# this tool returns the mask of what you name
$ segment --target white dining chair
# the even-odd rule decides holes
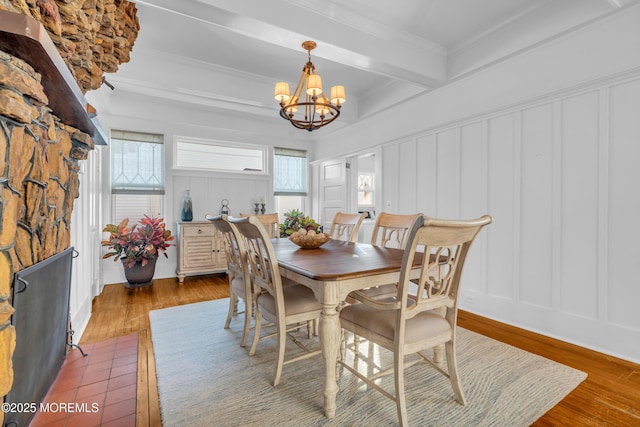
[[[365,213],[358,213],[354,214],[341,212],[337,212],[335,215],[330,228],[329,234],[332,239],[349,241],[350,242],[356,242],[357,240],[359,229],[365,216]]]
[[[243,218],[252,216],[256,217],[265,229],[270,238],[280,238],[280,234],[279,217],[278,213],[260,214],[255,215],[251,214],[240,213],[240,217]]]
[[[224,328],[228,329],[234,314],[244,314],[244,322],[243,333],[240,346],[245,347],[248,339],[248,335],[251,328],[251,322],[256,295],[250,279],[248,264],[246,257],[246,250],[241,241],[241,237],[234,225],[229,222],[226,215],[217,215],[219,216],[206,215],[205,218],[212,223],[220,232],[224,239],[230,295],[229,308]],[[245,307],[245,311],[238,311],[238,305],[239,299],[243,301]]]
[[[456,325],[459,289],[462,270],[470,247],[480,230],[492,221],[489,215],[472,220],[445,220],[421,216],[410,230],[395,298],[383,300],[372,298],[362,291],[354,291],[351,295],[360,302],[341,309],[340,318],[342,328],[362,337],[394,354],[392,369],[377,372],[372,376],[366,376],[367,369],[350,365],[344,357],[338,362],[354,375],[396,403],[396,408],[401,427],[408,425],[404,383],[404,370],[420,362],[428,362],[438,371],[448,377],[458,402],[462,405],[466,403],[457,368],[456,353]],[[447,371],[427,356],[423,351],[445,344]],[[380,385],[379,378],[388,374],[394,374],[394,392],[390,392]],[[422,256],[419,279],[411,279],[415,256]],[[353,346],[354,359],[361,363],[363,359],[358,356],[359,346]],[[405,362],[405,357],[412,354],[420,356],[409,362]],[[408,290],[416,284],[418,289],[415,295]],[[420,399],[415,405],[429,405],[424,399]],[[420,245],[423,252],[416,251]]]
[[[229,220],[237,229],[242,237],[241,239],[247,250],[247,258],[249,262],[250,277],[253,287],[260,290],[256,297],[255,324],[255,333],[249,354],[254,355],[260,339],[276,336],[278,340],[277,357],[273,383],[274,387],[279,384],[283,366],[313,356],[320,354],[320,350],[310,350],[297,342],[305,351],[303,354],[285,360],[285,349],[288,332],[300,329],[301,325],[306,325],[310,331],[315,320],[319,319],[322,307],[310,289],[299,284],[284,287],[271,239],[257,217],[251,216],[244,218],[230,218]],[[260,337],[264,319],[275,324],[277,333]],[[307,334],[311,338],[311,331]]]

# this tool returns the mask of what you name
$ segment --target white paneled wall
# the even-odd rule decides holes
[[[173,176],[173,201],[171,205],[173,209],[173,217],[180,221],[182,198],[185,190],[189,190],[193,201],[193,221],[204,221],[206,214],[218,215],[222,206],[221,201],[227,198],[232,216],[238,216],[242,213],[248,214],[253,212],[252,200],[262,198],[266,200],[266,208],[270,212],[274,212],[272,192],[270,194],[270,176],[257,176],[253,178],[249,178],[236,174],[215,177],[210,174],[190,175],[180,173]]]
[[[384,145],[382,150],[383,198],[391,202],[391,211],[401,213],[423,212],[428,215],[447,218],[473,218],[489,212],[495,221],[484,230],[472,249],[464,278],[461,304],[465,309],[632,360],[640,361],[640,244],[640,228],[637,220],[640,209],[640,78],[636,76],[535,103],[517,107]]]
[[[598,311],[598,248],[602,246],[598,236],[600,214],[598,210],[599,204],[606,205],[606,199],[598,200],[606,194],[600,196],[598,187],[600,167],[599,163],[600,117],[599,105],[600,97],[597,91],[592,92],[562,100],[556,108],[561,116],[560,139],[562,143],[557,145],[559,152],[555,155],[560,159],[577,159],[581,161],[565,161],[557,168],[560,185],[555,187],[560,194],[559,211],[559,221],[553,225],[557,228],[555,234],[559,240],[558,261],[556,265],[559,271],[556,276],[558,283],[562,283],[556,296],[559,303],[558,309],[570,314],[596,319]],[[606,135],[602,135],[602,142],[605,149]],[[606,172],[607,156],[603,156],[603,160]],[[607,180],[606,174],[602,180]]]
[[[607,218],[600,223],[608,230],[607,239],[598,243],[606,246],[606,252],[600,253],[598,258],[606,272],[605,280],[608,285],[603,295],[606,303],[599,307],[599,317],[604,317],[617,327],[631,327],[635,330],[640,329],[640,311],[637,306],[640,299],[640,229],[638,225],[638,212],[640,208],[640,163],[640,79],[613,86],[608,94],[608,107],[602,111],[610,117],[608,125],[608,178],[605,185],[603,197],[608,201],[608,210],[602,214]],[[640,341],[636,338],[635,345]]]

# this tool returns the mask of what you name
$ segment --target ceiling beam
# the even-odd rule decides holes
[[[138,0],[137,3],[157,8],[211,25],[217,26],[253,39],[291,49],[299,53],[301,40],[313,39],[323,48],[313,52],[314,56],[362,70],[408,82],[427,89],[439,86],[446,80],[446,55],[444,50],[405,34],[394,33],[381,26],[367,25],[355,25],[334,19],[325,12],[309,9],[308,3],[300,2],[303,7],[287,2],[277,1],[265,2],[260,0],[256,1],[216,0],[214,7],[211,0],[190,1],[160,0]],[[308,19],[311,11],[314,19]]]

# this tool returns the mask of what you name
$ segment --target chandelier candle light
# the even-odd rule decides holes
[[[278,82],[275,86],[274,97],[281,105],[280,116],[291,122],[293,126],[299,129],[304,129],[310,132],[334,121],[340,114],[341,105],[346,101],[345,86],[332,86],[329,100],[323,91],[321,77],[316,73],[316,69],[310,58],[310,53],[316,46],[315,41],[304,41],[301,46],[308,52],[308,61],[304,67],[301,75],[293,94],[290,94],[288,82]]]

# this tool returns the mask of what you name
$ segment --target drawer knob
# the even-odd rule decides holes
[[[198,229],[198,234],[201,234],[202,232],[202,230],[200,229]]]

